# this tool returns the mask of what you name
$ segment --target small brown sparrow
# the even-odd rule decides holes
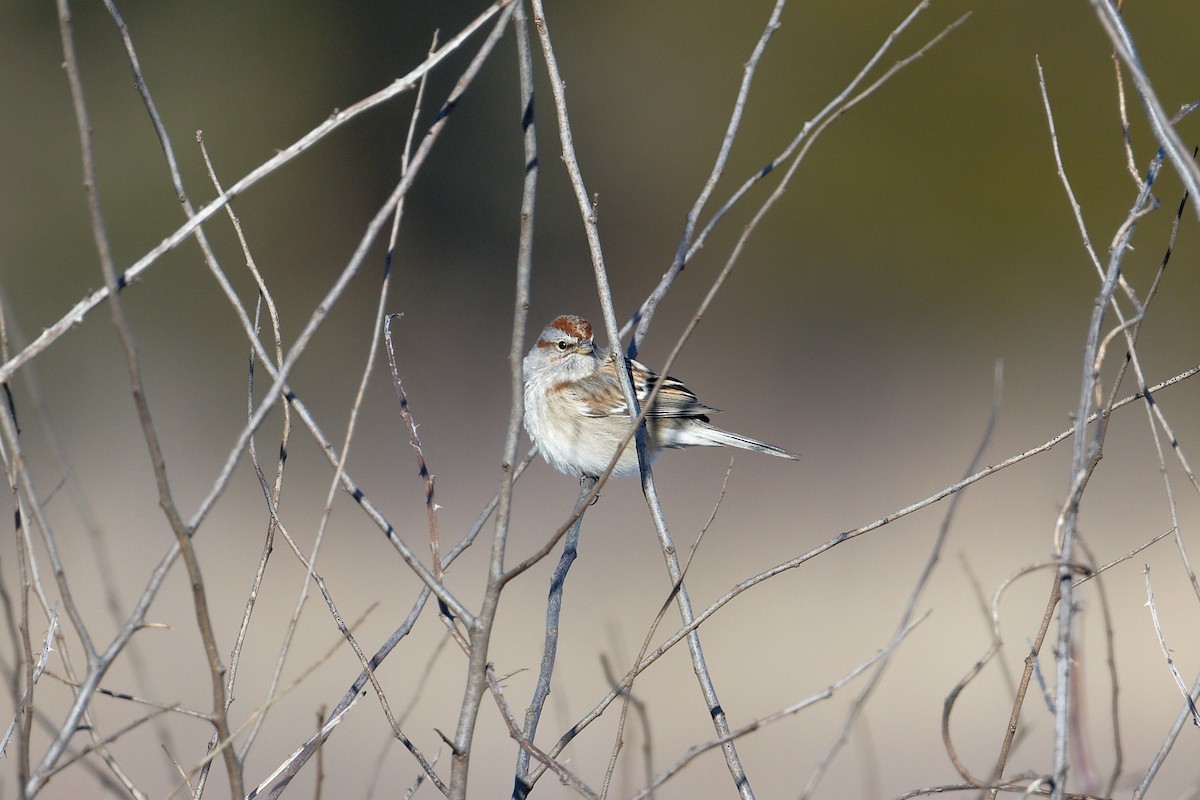
[[[578,316],[566,315],[557,317],[544,329],[523,362],[524,384],[524,426],[548,463],[560,471],[578,476],[598,476],[604,471],[630,425],[630,415],[617,377],[615,355],[596,348],[590,323]],[[667,376],[646,419],[648,454],[652,460],[665,448],[683,448],[693,446],[731,446],[795,460],[799,457],[783,449],[711,426],[708,415],[719,411],[703,404],[680,381]],[[639,404],[643,404],[658,375],[636,360],[627,360]],[[631,439],[614,467],[613,475],[627,475],[639,472],[635,445]]]

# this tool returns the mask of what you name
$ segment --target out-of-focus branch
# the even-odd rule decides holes
[[[1105,32],[1112,42],[1117,53],[1128,68],[1154,134],[1190,194],[1200,197],[1200,168],[1191,156],[1189,149],[1184,145],[1157,96],[1141,62],[1132,37],[1118,9],[1108,0],[1089,0]],[[1200,219],[1200,204],[1194,209]]]
[[[906,634],[916,610],[916,605],[933,574],[947,540],[955,513],[964,494],[960,491],[952,497],[943,516],[934,544],[897,624],[893,637],[886,650],[887,654],[880,658],[865,686],[854,699],[838,735],[818,764],[800,796],[804,800],[811,797],[834,759],[848,739],[853,726],[891,662],[891,657]],[[997,362],[995,369],[993,397],[990,415],[979,444],[965,471],[966,476],[976,471],[991,440],[1000,414],[1003,380],[1002,362]]]

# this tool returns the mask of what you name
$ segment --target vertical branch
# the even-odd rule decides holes
[[[13,522],[19,586],[18,614],[14,620],[12,599],[0,575],[0,594],[12,641],[15,662],[10,687],[14,718],[0,745],[0,756],[4,755],[10,734],[17,729],[17,785],[24,788],[31,772],[31,741],[37,664],[34,660],[30,627],[29,596],[33,588],[21,506],[18,470],[22,469],[22,463],[12,456],[0,439],[0,457],[12,496]],[[9,385],[5,383],[3,387],[4,396],[0,413],[5,419],[5,431],[12,429],[14,437],[19,434],[14,403]],[[7,319],[0,305],[0,358],[7,360],[9,351]],[[46,645],[47,654],[54,636],[48,635]],[[57,627],[52,623],[51,632]]]
[[[193,529],[185,524],[174,502],[167,476],[165,463],[142,383],[136,346],[118,295],[119,288],[99,200],[90,128],[74,46],[70,12],[66,0],[58,0],[58,17],[66,70],[78,126],[88,208],[115,328],[126,358],[131,389],[158,488],[160,504],[175,536],[188,571],[197,623],[208,662],[212,688],[214,725],[221,740],[229,740],[230,732],[225,707],[224,673],[207,605],[205,585],[191,539]],[[25,789],[30,794],[35,794],[61,753],[61,749],[51,747]],[[241,767],[232,748],[224,752],[232,795],[243,796]],[[94,673],[97,667],[95,654],[89,645],[89,672]],[[77,704],[74,709],[82,714],[87,704]]]
[[[397,364],[391,332],[392,321],[404,315],[397,313],[391,313],[386,316],[384,327],[384,335],[388,361],[393,384],[400,404],[400,413],[408,432],[410,445],[417,461],[418,473],[424,484],[426,513],[430,539],[431,569],[435,579],[441,581],[443,577],[443,571],[437,520],[437,505],[435,501],[435,476],[429,471],[420,438],[417,431],[417,424],[410,410],[407,392],[404,388]]]
[[[270,510],[262,551],[230,657],[226,680],[227,690],[226,706],[232,705],[240,657],[279,524],[278,519],[287,449],[291,428],[291,406],[285,403],[283,409],[282,430],[273,486],[269,484],[259,461],[255,438],[251,437],[248,443],[248,454]],[[283,362],[282,338],[279,315],[275,302],[256,264],[238,217],[230,204],[226,211],[239,242],[249,270],[258,288],[253,330],[256,341],[260,330],[261,311],[265,304],[272,327],[276,364]],[[248,360],[247,395],[247,417],[254,413],[254,384],[256,353],[252,346]],[[203,230],[198,228],[196,234],[206,262],[215,275],[223,275]],[[204,142],[202,134],[198,132],[196,138],[211,181],[219,195],[223,190]],[[244,761],[265,718],[265,713],[258,717],[238,752],[239,759]],[[190,793],[194,799],[202,796],[212,762],[206,761]],[[173,167],[172,176],[187,213],[192,214],[192,208],[183,191],[182,182]],[[210,752],[219,744],[215,731],[208,745]],[[169,153],[169,141],[163,129],[159,135]],[[139,86],[144,84],[134,62]],[[153,108],[147,91],[145,96],[148,107]],[[132,61],[132,43],[128,42]],[[274,680],[268,694],[274,690]],[[122,23],[121,30],[128,36]]]
[[[449,797],[453,800],[465,800],[471,747],[480,705],[487,686],[487,657],[491,634],[503,587],[504,559],[510,515],[514,468],[523,418],[523,380],[522,363],[531,265],[533,190],[536,183],[536,160],[532,130],[532,85],[523,88],[522,120],[525,130],[526,165],[525,190],[522,205],[522,227],[518,258],[512,334],[509,353],[511,405],[501,466],[500,488],[487,582],[480,611],[469,623],[470,645],[467,680],[453,742],[451,777]],[[522,2],[517,0],[503,12],[489,39],[489,45],[494,42]]]
[[[527,314],[531,274],[533,225],[537,178],[540,169],[536,135],[533,67],[528,18],[524,0],[520,0],[514,8],[513,25],[517,49],[524,147],[525,177],[522,197],[520,235],[518,257],[518,301],[514,310],[514,330],[523,330]],[[553,580],[547,607],[546,640],[537,687],[526,714],[524,738],[532,743],[535,737],[542,706],[547,695],[557,647],[558,611],[561,605],[562,585],[574,554],[582,517],[578,517],[573,524],[560,562],[561,576],[557,582]],[[524,796],[528,791],[527,779],[530,753],[522,747],[518,752],[513,797]],[[520,393],[523,408],[523,374],[517,362],[524,348],[522,341],[520,349],[511,352],[514,398]],[[581,481],[581,496],[586,492]],[[554,589],[558,585],[557,602]],[[506,461],[510,456],[506,450]]]
[[[1112,768],[1105,786],[1102,790],[1102,795],[1111,798],[1123,768],[1124,756],[1120,720],[1119,698],[1120,690],[1117,671],[1115,634],[1112,611],[1108,597],[1105,579],[1097,568],[1093,567],[1090,575],[1095,577],[1096,589],[1100,602],[1105,632],[1109,680],[1110,716],[1113,740]],[[1084,539],[1080,536],[1077,541],[1091,565],[1097,564],[1096,559]]]
[[[1117,53],[1128,68],[1154,134],[1190,194],[1194,196],[1200,195],[1200,166],[1193,160],[1163,108],[1142,65],[1132,38],[1117,7],[1109,0],[1089,0],[1103,28],[1112,42]],[[1196,206],[1196,213],[1200,219],[1200,205]]]
[[[593,265],[597,289],[609,341],[614,354],[619,351],[619,330],[598,232],[596,211],[587,193],[576,156],[565,100],[565,85],[552,46],[542,0],[532,0],[535,21],[548,71],[556,107],[563,157],[582,217]],[[752,800],[754,794],[734,744],[724,709],[720,703],[703,655],[698,631],[692,631],[687,639],[693,667],[718,736],[725,739],[722,749],[734,784],[743,800]],[[646,431],[644,421],[637,424],[636,443],[643,491],[653,519],[672,584],[679,583],[682,573],[677,553],[665,520],[646,453]],[[639,416],[640,410],[629,372],[629,365],[624,359],[616,358],[617,374],[631,419]],[[684,623],[689,624],[694,617],[686,588],[680,584],[676,599]]]
[[[1118,231],[1110,251],[1107,267],[1102,270],[1102,286],[1094,302],[1084,350],[1083,373],[1074,429],[1070,490],[1056,524],[1055,545],[1059,563],[1057,579],[1059,597],[1056,666],[1054,764],[1052,800],[1061,800],[1066,791],[1071,723],[1071,680],[1074,612],[1072,553],[1082,494],[1102,455],[1102,448],[1115,395],[1104,405],[1091,439],[1086,436],[1092,409],[1101,407],[1100,371],[1109,341],[1118,334],[1125,334],[1129,347],[1129,358],[1134,361],[1139,377],[1144,382],[1134,347],[1137,327],[1141,322],[1144,306],[1139,305],[1137,314],[1127,321],[1115,303],[1114,293],[1121,280],[1121,263],[1137,223],[1155,205],[1150,193],[1157,170],[1157,158],[1141,185],[1135,202]],[[1059,155],[1057,137],[1043,72],[1038,63],[1039,82],[1058,170],[1076,214],[1089,253],[1093,253]],[[1106,310],[1111,303],[1119,322],[1117,329],[1102,340],[1100,333]],[[1141,93],[1145,87],[1135,77],[1140,70],[1135,57],[1130,65]],[[1119,51],[1122,45],[1114,39]]]
[[[425,501],[430,538],[431,568],[435,579],[440,582],[443,576],[435,497],[435,476],[429,472],[415,422],[409,410],[408,398],[399,375],[391,333],[391,322],[401,314],[387,314],[384,320],[384,333],[388,362],[394,386],[400,402],[400,411],[409,432],[410,444],[415,453],[420,474],[425,486]],[[407,173],[410,163],[412,146],[427,82],[424,76],[417,90],[401,160],[401,174]],[[384,277],[385,285],[390,277],[404,204],[403,199],[396,207],[385,260]],[[435,31],[430,47],[430,53],[436,50],[438,35]]]
[[[566,576],[576,556],[582,519],[581,514],[574,521],[567,533],[560,559],[552,573],[547,603],[544,647],[537,683],[526,714],[523,732],[523,739],[533,743],[545,701],[549,695],[556,657],[562,600]],[[513,800],[525,800],[532,786],[529,776],[530,751],[523,748],[518,752],[514,781]],[[578,503],[582,503],[595,484],[595,478],[589,476],[581,479]]]
[[[10,464],[7,470],[12,488],[14,516],[14,529],[20,586],[20,612],[18,626],[21,648],[19,662],[24,674],[24,691],[19,704],[14,697],[14,708],[20,719],[20,727],[17,737],[18,750],[17,759],[17,771],[19,786],[25,787],[31,775],[31,755],[30,750],[34,709],[34,676],[35,662],[33,658],[30,628],[29,597],[32,585],[29,573],[29,554],[26,549],[17,479],[13,470],[18,465]]]
[[[29,624],[29,595],[33,587],[29,577],[21,510],[19,484],[15,470],[18,466],[0,439],[0,458],[12,496],[13,528],[18,569],[18,610],[14,616],[13,602],[2,574],[0,574],[0,594],[15,661],[10,684],[10,694],[14,713],[13,726],[19,725],[17,764],[18,786],[24,786],[29,778],[31,766],[30,748],[33,715],[34,665]],[[7,318],[0,302],[0,358],[6,361],[9,356],[9,344]],[[13,419],[12,429],[17,432],[15,408],[9,384],[3,385],[3,404],[0,414]],[[0,756],[4,755],[8,740],[8,733],[0,744]]]
[[[1072,694],[1073,626],[1075,611],[1072,558],[1074,540],[1082,494],[1101,456],[1101,448],[1106,428],[1106,418],[1098,420],[1093,438],[1087,436],[1088,420],[1093,408],[1099,406],[1099,374],[1101,363],[1100,332],[1107,307],[1118,284],[1122,251],[1114,250],[1100,291],[1095,299],[1083,354],[1083,368],[1072,450],[1070,492],[1056,524],[1055,546],[1059,565],[1056,578],[1059,597],[1055,679],[1055,723],[1052,800],[1064,800],[1068,768]],[[1051,137],[1055,138],[1053,123],[1043,72],[1038,64],[1039,82],[1051,127]]]

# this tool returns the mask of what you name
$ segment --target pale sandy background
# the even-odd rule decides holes
[[[935,50],[829,129],[758,233],[672,372],[725,413],[723,425],[803,453],[799,464],[739,453],[723,506],[692,566],[688,586],[701,608],[746,577],[952,484],[965,467],[988,421],[994,361],[1004,360],[1003,410],[985,461],[991,464],[1064,430],[1076,405],[1085,329],[1098,283],[1055,172],[1033,57],[1044,65],[1066,165],[1101,253],[1134,198],[1124,165],[1110,48],[1086,2],[935,3],[895,47],[903,56],[968,9],[974,16]],[[514,44],[508,35],[458,109],[408,200],[389,309],[402,312],[397,353],[437,486],[443,538],[456,541],[495,490],[508,408],[507,361],[522,163]],[[629,315],[671,262],[684,217],[714,157],[743,68],[771,4],[674,2],[553,3],[548,11],[567,85],[581,167],[599,202],[600,226],[620,317]],[[193,136],[201,128],[225,183],[235,180],[329,116],[407,72],[422,59],[433,31],[456,33],[481,3],[122,3],[122,7],[195,201],[212,198]],[[108,593],[123,617],[172,537],[160,511],[110,314],[102,306],[18,375],[14,388],[26,455],[93,634],[103,643],[115,631]],[[986,480],[966,494],[942,561],[918,608],[933,614],[904,645],[817,796],[880,799],[957,779],[940,744],[941,701],[989,642],[962,560],[990,592],[1015,569],[1048,558],[1070,458],[1065,446]],[[702,629],[710,668],[734,726],[818,692],[886,644],[932,545],[945,506],[937,506],[844,546],[739,598]],[[77,137],[51,3],[6,4],[0,29],[0,275],[14,345],[31,338],[102,281],[84,207]],[[124,293],[175,493],[188,516],[211,483],[245,418],[246,339],[190,241]],[[411,100],[407,95],[349,125],[236,202],[256,258],[278,299],[289,344],[338,273],[395,181]],[[580,555],[567,587],[558,673],[539,742],[549,743],[606,691],[600,656],[627,665],[670,586],[635,480],[612,482],[586,518]],[[911,7],[901,2],[792,3],[761,65],[718,202],[777,152],[844,84]],[[75,3],[75,26],[95,134],[101,195],[118,265],[127,267],[183,221],[114,27],[100,3]],[[1146,611],[1142,567],[1149,563],[1165,632],[1186,681],[1200,669],[1197,602],[1169,539],[1110,572],[1107,589],[1115,618],[1125,769],[1116,796],[1128,796],[1180,706]],[[1134,405],[1114,416],[1104,458],[1086,497],[1081,529],[1103,563],[1171,526],[1144,410]],[[530,335],[558,312],[600,317],[585,243],[559,158],[549,93],[539,66],[540,185]],[[352,502],[339,495],[319,564],[347,620],[378,603],[358,636],[373,651],[405,614],[420,584]],[[382,256],[378,247],[297,368],[291,383],[339,442],[369,343]],[[416,548],[426,540],[423,494],[382,362],[372,381],[347,469]],[[266,509],[246,464],[196,538],[223,654],[231,647],[265,531]],[[184,572],[179,564],[149,616],[172,627],[136,637],[146,682],[122,662],[104,686],[204,710],[212,701]],[[760,797],[796,797],[838,731],[857,683],[831,700],[743,739],[738,745]],[[1190,213],[1139,348],[1152,381],[1198,363],[1196,220]],[[1167,109],[1200,98],[1194,55],[1200,5],[1133,1],[1125,13]],[[658,770],[713,733],[682,647],[635,684],[651,713]],[[251,787],[300,744],[358,671],[345,648],[272,712],[245,768]],[[259,704],[304,570],[277,545],[250,633],[232,714],[240,722]],[[506,592],[491,654],[515,707],[529,697],[539,657],[548,562]],[[655,472],[679,546],[692,542],[719,494],[729,454],[696,451],[664,457]],[[326,745],[324,797],[365,797],[388,733],[376,701],[368,696]],[[665,301],[642,357],[662,361],[766,189],[759,187],[716,233]],[[145,726],[113,747],[150,797],[165,797],[176,782],[161,743],[185,766],[201,757],[210,729],[198,720],[173,719],[165,730]],[[571,506],[577,485],[538,460],[518,485],[510,550],[514,562],[539,546]],[[953,723],[961,756],[979,774],[987,773],[1008,719],[1008,691],[995,665],[962,698]],[[311,547],[331,473],[307,432],[294,431],[282,510],[296,535]],[[466,659],[447,646],[404,729],[429,754],[457,719]],[[1086,592],[1082,651],[1093,757],[1100,775],[1112,768],[1103,631],[1095,589]],[[471,796],[508,796],[515,750],[488,699],[478,729]],[[429,615],[379,672],[394,708],[404,708],[443,633]],[[1018,583],[1003,606],[1007,667],[1018,671],[1050,587],[1047,574]],[[1164,208],[1143,223],[1125,271],[1142,292],[1160,261],[1180,184],[1166,169],[1157,190]],[[295,677],[338,637],[320,597],[309,600],[285,676]],[[1034,695],[1010,772],[1049,770],[1052,716]],[[724,763],[712,752],[661,790],[660,798],[733,797]],[[1196,786],[1197,731],[1186,728],[1151,797],[1185,797]],[[570,767],[598,786],[616,723],[607,716],[572,747]],[[1186,382],[1158,398],[1196,463],[1198,385]],[[247,304],[255,292],[225,218],[206,226]],[[447,583],[473,608],[480,602],[486,544],[454,566]],[[417,769],[398,745],[384,758],[377,797],[399,797]],[[44,797],[101,796],[95,776],[77,766],[50,782]],[[613,796],[641,787],[641,730],[634,724]],[[1169,464],[1186,542],[1197,533],[1197,499],[1174,461]],[[433,75],[424,124],[470,57],[464,49]],[[92,706],[107,731],[143,712],[101,696]],[[48,677],[38,687],[38,705],[60,718],[69,693]],[[1143,170],[1154,148],[1132,95],[1136,163]],[[13,536],[2,538],[0,566],[10,593],[17,589]],[[0,763],[0,797],[17,797],[13,756]],[[278,448],[277,413],[257,437],[264,454]],[[316,771],[310,763],[288,796],[310,796]],[[224,771],[215,770],[207,797],[227,796]],[[574,796],[547,777],[535,796]],[[0,654],[6,676],[15,658],[7,633]],[[1180,127],[1187,143],[1197,140],[1196,118]]]

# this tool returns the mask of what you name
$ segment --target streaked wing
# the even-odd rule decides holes
[[[720,410],[705,405],[680,381],[668,376],[656,396],[654,404],[647,417],[672,418],[704,417]],[[617,388],[617,392],[594,391],[602,387],[595,384],[585,388],[586,382],[580,382],[579,389],[583,390],[576,396],[582,401],[585,396],[604,397],[604,403],[584,403],[586,417],[603,417],[615,415],[628,415],[628,408],[618,388],[611,380],[607,385]],[[639,403],[644,403],[658,375],[640,362],[629,360],[630,367]],[[615,376],[614,364],[610,361],[604,365],[609,375]],[[594,393],[589,393],[586,389],[592,389]]]

